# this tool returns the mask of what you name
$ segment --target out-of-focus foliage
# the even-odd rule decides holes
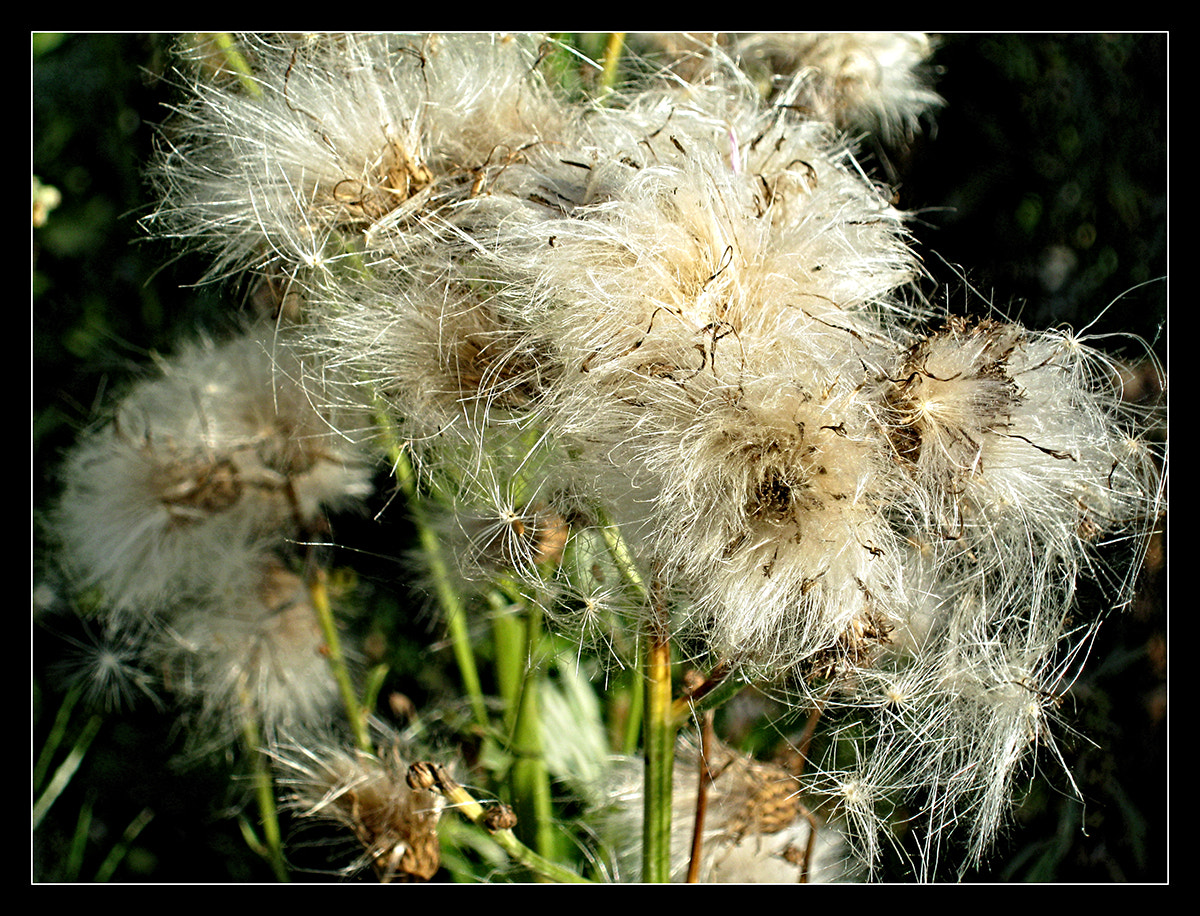
[[[1024,301],[1021,317],[1029,326],[1087,325],[1103,307],[1116,300],[1095,330],[1136,332],[1165,350],[1166,279],[1142,290],[1130,291],[1140,283],[1165,277],[1167,246],[1166,146],[1167,142],[1166,35],[944,35],[936,59],[944,73],[937,85],[947,104],[936,116],[937,127],[913,152],[901,182],[901,205],[919,210],[928,230],[917,229],[928,249],[969,271],[973,284],[1003,307]]]

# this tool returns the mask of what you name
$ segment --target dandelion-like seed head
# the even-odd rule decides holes
[[[753,66],[765,62],[773,74],[794,74],[779,95],[808,112],[814,120],[835,124],[839,129],[852,133],[871,131],[894,143],[914,134],[923,115],[940,107],[943,101],[930,85],[929,62],[934,50],[934,41],[922,33],[876,32],[870,33],[744,33],[733,38],[734,49]]]
[[[339,370],[360,379],[359,387],[369,392],[385,409],[398,434],[422,454],[437,448],[436,438],[449,433],[472,443],[491,425],[527,423],[557,371],[553,362],[525,328],[508,320],[490,299],[465,283],[446,283],[440,275],[414,277],[381,271],[361,287],[341,281],[310,303],[323,320],[304,330],[311,351],[332,354]]]
[[[710,637],[721,653],[748,663],[780,668],[813,665],[827,671],[885,641],[898,581],[899,544],[885,513],[890,485],[878,446],[869,435],[870,416],[859,409],[853,390],[837,383],[800,385],[796,379],[778,388],[746,389],[738,407],[698,414],[687,427],[665,429],[660,441],[647,444],[647,461],[661,479],[659,531],[672,533],[654,547],[677,574],[694,610],[709,617]]]
[[[155,654],[179,698],[194,705],[198,722],[195,734],[217,745],[231,734],[237,734],[245,720],[256,722],[268,742],[284,731],[322,722],[334,712],[338,699],[337,685],[330,668],[324,634],[304,580],[269,557],[242,576],[212,589],[207,596],[195,596],[190,605],[174,614],[168,630],[159,637]]]
[[[205,244],[215,250],[214,277],[276,263],[288,274],[292,266],[315,267],[359,250],[371,258],[391,258],[422,247],[429,230],[438,235],[445,210],[482,193],[489,182],[520,161],[522,152],[556,130],[561,116],[558,102],[546,91],[535,68],[536,52],[528,37],[467,33],[439,35],[361,34],[304,38],[240,36],[254,65],[254,77],[244,82],[202,82],[188,85],[190,100],[181,106],[155,171],[162,203],[147,221],[162,234]]]
[[[285,350],[268,351],[266,338],[253,333],[221,343],[205,341],[186,347],[164,363],[161,376],[138,382],[116,408],[115,419],[84,437],[69,456],[64,469],[64,491],[54,523],[63,548],[63,561],[83,586],[99,585],[114,610],[160,611],[181,595],[214,579],[210,556],[238,563],[239,546],[246,556],[256,555],[264,542],[312,523],[325,510],[343,507],[370,492],[370,466],[347,430],[356,429],[352,412],[334,404],[329,390],[306,378]]]

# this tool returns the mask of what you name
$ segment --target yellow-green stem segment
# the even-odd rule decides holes
[[[671,867],[670,863],[674,748],[677,726],[672,710],[671,651],[664,606],[656,600],[648,630],[645,667],[645,727],[644,738],[645,774],[643,834],[643,881],[647,883],[665,883],[670,881]]]
[[[497,825],[492,819],[495,808],[485,808],[463,787],[451,778],[444,768],[438,764],[423,762],[411,766],[408,779],[411,786],[435,790],[441,793],[450,808],[485,830],[512,860],[540,876],[554,882],[565,883],[594,883],[571,870],[541,856],[523,844],[509,827]]]
[[[358,748],[369,753],[373,750],[370,740],[365,710],[355,690],[341,646],[339,635],[329,599],[326,573],[323,569],[315,568],[310,575],[309,586],[310,597],[320,623],[331,668],[338,686]]]

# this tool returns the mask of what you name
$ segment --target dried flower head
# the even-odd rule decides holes
[[[677,753],[673,788],[672,879],[681,882],[690,871],[700,883],[837,883],[858,881],[864,870],[846,843],[841,824],[826,821],[807,805],[797,776],[781,765],[757,761],[718,743],[711,748],[702,768],[699,748],[681,740]],[[611,761],[606,799],[589,817],[612,855],[615,880],[623,881],[638,873],[635,813],[639,807],[641,790],[633,761]],[[699,783],[706,779],[703,829],[698,867],[691,868]]]
[[[300,819],[329,822],[351,833],[363,852],[345,871],[352,872],[371,866],[381,881],[426,882],[436,876],[441,860],[437,828],[444,803],[440,793],[411,785],[407,777],[409,765],[401,759],[399,745],[384,741],[379,755],[344,748],[335,743],[308,738],[280,743],[272,753],[280,784],[287,790],[287,806]]]

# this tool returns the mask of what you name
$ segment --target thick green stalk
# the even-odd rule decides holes
[[[643,728],[645,699],[646,692],[643,688],[641,672],[635,669],[631,671],[632,683],[618,689],[629,694],[628,708],[624,709],[624,730],[617,748],[622,755],[635,755]]]
[[[528,668],[521,693],[513,737],[513,747],[516,757],[513,769],[513,789],[518,802],[517,813],[525,818],[526,828],[524,835],[540,855],[554,860],[558,852],[553,825],[553,813],[549,774],[543,752],[539,698],[540,674],[531,665],[531,655],[527,653]],[[531,610],[526,628],[527,644],[534,652],[541,635],[539,615]]]
[[[677,726],[672,711],[671,654],[666,606],[656,595],[652,605],[652,614],[648,628],[645,661],[644,801],[643,822],[643,880],[647,883],[663,883],[671,881],[671,836],[674,748]]]
[[[494,627],[498,678],[507,714],[505,724],[513,761],[509,775],[509,786],[518,823],[516,829],[519,836],[542,856],[553,859],[558,852],[553,823],[553,812],[549,773],[544,759],[538,694],[540,678],[534,660],[540,650],[541,634],[541,614],[535,602],[522,600],[509,604],[503,595],[496,591],[492,599],[495,616]]]

